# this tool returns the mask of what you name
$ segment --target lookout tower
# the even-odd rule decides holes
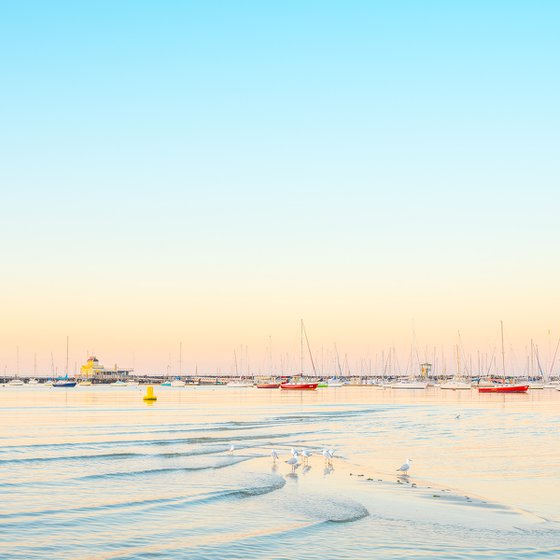
[[[432,368],[432,364],[430,363],[422,363],[421,365],[420,363],[421,373],[421,377],[424,378],[429,378],[431,373]]]

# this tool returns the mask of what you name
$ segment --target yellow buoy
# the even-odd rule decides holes
[[[154,394],[153,386],[148,386],[147,389],[147,391],[143,398],[144,401],[155,401],[158,399],[157,398]]]

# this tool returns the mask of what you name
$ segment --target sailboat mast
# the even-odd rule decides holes
[[[66,377],[68,377],[68,372],[69,354],[69,338],[67,335],[66,353]]]
[[[300,323],[300,368],[301,376],[303,376],[303,325],[303,321],[301,318]]]
[[[179,376],[181,376],[182,372],[182,341],[180,341],[179,348]]]
[[[505,382],[505,357],[504,342],[503,325],[503,321],[500,321],[501,325],[501,335],[502,355],[502,370],[504,382]]]

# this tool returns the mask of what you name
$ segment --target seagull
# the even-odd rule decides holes
[[[460,418],[460,413],[456,415],[455,418],[457,420],[461,419]]]
[[[408,470],[409,470],[411,465],[409,464],[413,461],[411,459],[407,458],[405,463],[400,467],[397,469],[396,470],[401,472],[406,475]]]
[[[324,449],[322,452],[323,457],[325,458],[325,462],[328,464],[332,462],[333,455],[334,454],[330,452],[334,450],[330,450]]]
[[[279,456],[276,450],[274,449],[272,449],[271,452],[271,457],[273,458],[273,462],[276,462],[278,460]]]
[[[310,456],[312,456],[312,452],[309,451],[304,449],[302,452],[302,455],[304,459],[304,461],[306,464]]]
[[[284,462],[290,465],[291,465],[292,469],[293,472],[298,464],[298,454],[296,450],[291,458],[289,459]]]
[[[233,454],[234,449],[235,451],[235,447],[232,443],[229,449],[229,453],[232,454]]]

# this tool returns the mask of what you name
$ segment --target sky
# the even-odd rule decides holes
[[[72,370],[93,352],[106,364],[133,367],[139,372],[178,371],[180,342],[182,371],[231,371],[235,353],[256,371],[298,367],[301,318],[305,322],[313,352],[334,356],[334,343],[353,371],[370,361],[375,365],[393,346],[404,364],[413,343],[422,359],[441,353],[451,369],[454,346],[460,343],[466,358],[495,351],[503,319],[509,367],[523,369],[532,338],[549,365],[560,332],[559,191],[560,6],[554,1],[270,1],[21,1],[0,5],[0,213],[0,367],[7,371],[31,372],[35,358],[41,373],[64,369],[68,335]]]

